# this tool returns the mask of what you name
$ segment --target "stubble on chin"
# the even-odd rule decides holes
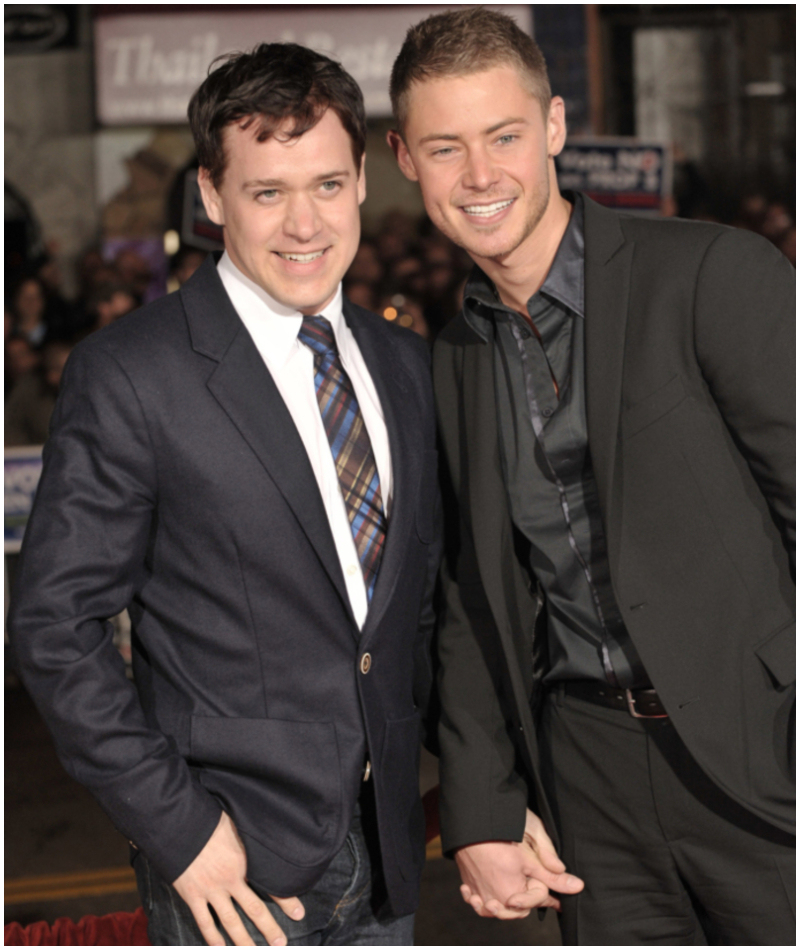
[[[438,216],[439,220],[433,219],[435,224],[443,234],[469,254],[473,259],[480,258],[501,263],[524,243],[536,229],[546,212],[550,199],[550,181],[546,180],[544,187],[537,195],[537,199],[530,209],[521,233],[511,238],[505,246],[492,249],[478,246],[470,241],[468,237],[458,233],[457,229],[451,226],[444,215]],[[503,230],[505,222],[501,222],[492,229],[483,232],[484,239]]]

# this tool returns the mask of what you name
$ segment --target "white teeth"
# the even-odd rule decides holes
[[[462,210],[471,215],[486,216],[490,216],[507,207],[513,202],[513,198],[505,201],[496,202],[490,205],[464,206]]]
[[[304,263],[312,261],[320,257],[324,254],[324,251],[315,252],[306,254],[295,254],[278,252],[283,259],[291,261]]]

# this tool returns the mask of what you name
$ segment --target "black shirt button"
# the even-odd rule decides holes
[[[550,418],[553,414],[554,410],[550,406],[542,408],[542,415],[547,418]]]

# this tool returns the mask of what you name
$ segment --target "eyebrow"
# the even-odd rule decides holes
[[[504,119],[490,127],[484,130],[483,135],[489,135],[508,125],[515,124],[526,124],[526,119],[519,117],[513,117]],[[434,133],[421,138],[418,144],[423,145],[433,141],[456,141],[460,139],[460,135],[443,133]]]
[[[245,190],[258,187],[263,188],[276,188],[287,183],[281,179],[256,179],[244,182],[241,189]],[[314,176],[311,182],[320,183],[336,178],[345,178],[350,177],[351,173],[348,169],[327,172]]]

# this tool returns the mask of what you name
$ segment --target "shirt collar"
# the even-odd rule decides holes
[[[584,295],[584,265],[585,257],[583,196],[579,193],[564,192],[564,197],[573,202],[573,211],[546,279],[538,292],[557,301],[574,313],[583,318],[585,314]],[[501,301],[494,283],[476,264],[471,273],[464,292],[464,315],[469,325],[486,341],[490,334],[488,323],[491,317],[486,312],[487,306],[492,312],[509,309]],[[478,303],[477,307],[466,307],[467,302]]]
[[[285,365],[295,346],[302,323],[303,315],[297,310],[280,303],[239,270],[225,251],[217,265],[218,273],[235,309],[252,336],[257,337],[256,342],[264,357],[271,365],[281,368]],[[342,314],[343,296],[340,282],[333,300],[318,314],[330,321],[339,352],[346,346],[344,338],[350,336]]]

